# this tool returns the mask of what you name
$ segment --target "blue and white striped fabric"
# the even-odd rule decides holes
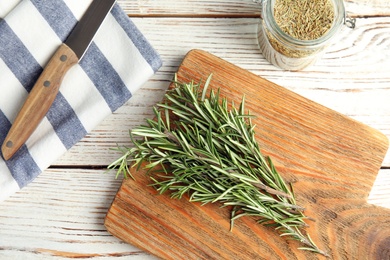
[[[27,142],[10,160],[5,161],[0,157],[0,202],[29,183],[59,157],[95,127],[107,116],[124,104],[140,86],[150,78],[161,66],[161,60],[156,52],[119,6],[115,5],[98,32],[81,62],[70,69],[63,81],[60,91],[47,115]],[[11,125],[28,94],[50,57],[66,38],[92,1],[88,0],[0,0],[0,144],[2,144]]]

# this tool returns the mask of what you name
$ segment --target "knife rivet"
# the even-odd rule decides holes
[[[6,144],[6,147],[10,148],[13,147],[13,142],[12,141],[8,141]]]
[[[51,83],[51,82],[47,80],[48,81],[45,81],[43,85],[45,86],[43,87],[49,87]]]
[[[61,55],[60,60],[63,62],[67,60],[67,55]]]

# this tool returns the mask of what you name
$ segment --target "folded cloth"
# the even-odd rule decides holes
[[[160,57],[120,7],[116,4],[102,25],[80,63],[72,67],[65,76],[58,95],[46,116],[26,143],[10,160],[6,161],[0,158],[0,202],[29,183],[44,170],[103,120],[107,116],[124,104],[140,86],[148,80],[160,67],[162,63]],[[0,2],[0,37],[0,144],[2,144],[16,116],[28,94],[47,62],[61,44],[84,13],[92,1],[68,0],[8,0]]]

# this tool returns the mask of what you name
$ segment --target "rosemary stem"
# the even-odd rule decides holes
[[[260,218],[259,222],[275,225],[281,236],[288,236],[300,241],[305,245],[302,249],[324,254],[313,242],[308,235],[301,232],[307,225],[304,220],[308,218],[303,214],[304,208],[297,205],[291,185],[288,187],[281,176],[277,171],[270,158],[262,155],[255,137],[255,132],[251,120],[253,116],[245,112],[245,97],[237,110],[233,105],[229,111],[227,98],[220,98],[220,90],[216,92],[212,90],[206,95],[207,88],[211,78],[208,78],[202,91],[199,84],[175,82],[176,87],[167,93],[165,103],[158,104],[154,110],[155,120],[146,119],[147,125],[137,127],[131,130],[130,137],[133,144],[133,148],[117,148],[124,154],[110,165],[109,169],[118,168],[117,175],[121,172],[126,176],[131,176],[128,165],[139,166],[146,160],[146,169],[152,169],[157,166],[162,167],[158,172],[148,171],[154,186],[160,193],[170,192],[172,198],[182,198],[183,194],[188,194],[191,200],[203,203],[220,203],[224,206],[231,206],[231,229],[235,220],[244,216],[255,216]]]

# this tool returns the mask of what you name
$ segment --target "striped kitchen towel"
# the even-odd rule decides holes
[[[124,104],[140,86],[148,80],[161,66],[160,57],[120,7],[116,4],[102,25],[81,62],[70,69],[63,80],[60,91],[47,115],[26,143],[10,160],[5,161],[0,157],[0,202],[29,183],[52,163],[96,126],[107,116]],[[0,144],[2,144],[19,110],[46,63],[51,56],[66,38],[92,1],[88,0],[7,0],[0,2]]]

